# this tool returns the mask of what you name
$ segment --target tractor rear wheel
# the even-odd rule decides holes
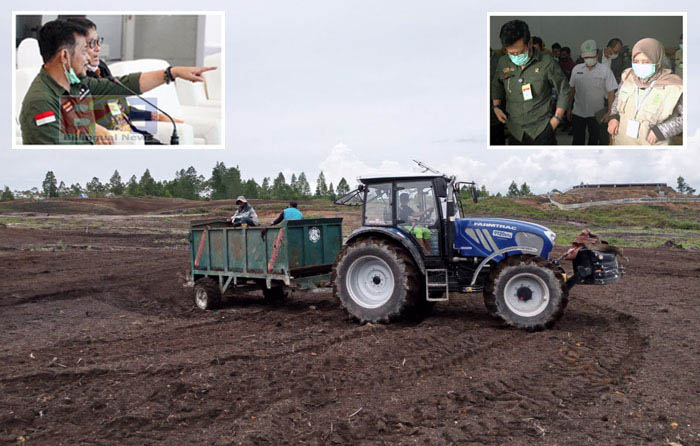
[[[194,286],[194,303],[199,309],[206,310],[210,310],[218,308],[221,304],[221,299],[222,297],[218,286],[215,281],[208,277],[197,279]]]
[[[503,261],[492,271],[484,292],[484,300],[489,313],[499,317],[509,325],[534,331],[549,328],[561,317],[568,302],[568,292],[562,275],[555,265],[545,259],[534,256],[518,256],[509,258]]]
[[[387,323],[405,315],[416,308],[421,299],[426,300],[421,294],[420,276],[422,277],[412,258],[402,249],[381,239],[367,238],[346,246],[342,250],[334,268],[332,281],[334,293],[340,300],[345,309],[353,316],[362,322],[380,322]]]

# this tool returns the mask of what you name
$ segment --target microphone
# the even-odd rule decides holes
[[[139,94],[125,85],[118,79],[110,75],[105,77],[112,82],[122,87],[156,109],[162,113],[168,118],[169,118],[173,126],[173,131],[171,136],[170,145],[179,145],[179,138],[177,134],[177,129],[176,124],[173,118],[166,112],[151,102],[147,100]]]

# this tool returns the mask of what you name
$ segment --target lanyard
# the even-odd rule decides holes
[[[640,107],[644,102],[650,93],[656,81],[653,81],[649,87],[648,88],[640,102],[639,95],[639,88],[640,87],[636,86],[635,91],[635,107],[636,105],[634,118],[635,120],[637,119],[637,115]]]

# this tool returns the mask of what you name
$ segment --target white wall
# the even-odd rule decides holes
[[[107,61],[120,59],[122,54],[121,50],[122,32],[122,15],[87,15],[86,17],[95,23],[97,27],[97,31],[99,36],[104,38],[104,43],[109,47],[109,54],[101,54],[101,58]]]
[[[588,16],[528,16],[524,17],[492,16],[490,20],[490,44],[493,49],[500,49],[502,45],[499,38],[500,29],[503,24],[516,18],[524,21],[528,24],[531,35],[541,37],[548,49],[553,43],[557,42],[563,47],[567,46],[571,48],[572,58],[576,59],[580,53],[580,46],[585,40],[592,39],[596,40],[599,48],[603,48],[611,38],[617,37],[621,39],[624,45],[629,45],[630,49],[639,40],[646,37],[653,37],[668,47],[677,46],[682,30],[682,16],[637,16],[633,17],[613,16],[592,17]]]
[[[198,21],[198,16],[194,15],[135,15],[134,59],[149,58],[154,58],[166,60],[173,66],[191,66],[196,64]]]

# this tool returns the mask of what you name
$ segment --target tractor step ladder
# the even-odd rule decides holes
[[[447,269],[426,269],[426,300],[430,302],[440,302],[449,300],[449,291],[448,274]],[[430,292],[432,288],[432,290],[439,289],[444,289],[444,293],[443,297],[435,298],[430,298]],[[440,281],[431,280],[431,275],[442,275],[442,280]]]

